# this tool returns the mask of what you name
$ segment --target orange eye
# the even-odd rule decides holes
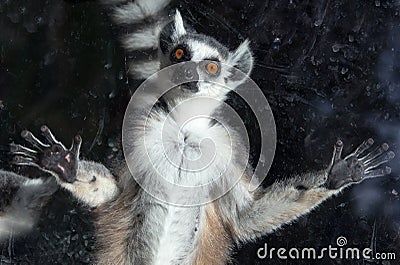
[[[206,68],[208,72],[209,73],[213,75],[214,75],[218,72],[219,68],[217,64],[213,62],[211,62],[207,64],[206,67]]]
[[[179,60],[180,59],[183,57],[184,53],[183,49],[178,48],[175,52],[175,58]]]

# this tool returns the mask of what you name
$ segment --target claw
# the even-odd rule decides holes
[[[50,146],[43,143],[34,136],[31,132],[27,130],[23,130],[21,133],[21,137],[25,139],[27,141],[33,146],[42,151],[44,149],[42,148],[47,148]]]
[[[36,151],[23,146],[18,144],[11,143],[10,146],[10,153],[17,155],[17,154],[27,156],[32,158],[36,158],[37,154],[37,152]]]

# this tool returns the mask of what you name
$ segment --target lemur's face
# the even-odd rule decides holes
[[[213,38],[186,30],[180,13],[177,10],[173,21],[166,25],[162,31],[160,37],[161,68],[176,64],[182,63],[174,71],[173,81],[179,83],[184,83],[179,87],[184,90],[192,93],[201,94],[212,94],[216,90],[220,90],[221,86],[231,90],[235,88],[243,82],[244,76],[250,74],[253,64],[253,59],[247,41],[243,42],[234,52],[230,52],[228,49]],[[241,74],[237,75],[239,69]]]

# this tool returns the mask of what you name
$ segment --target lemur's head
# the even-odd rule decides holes
[[[248,40],[244,41],[235,51],[231,51],[213,38],[202,34],[197,33],[185,26],[180,12],[177,10],[172,21],[164,27],[160,35],[160,56],[161,68],[183,62],[187,62],[176,73],[177,81],[186,82],[180,87],[188,92],[199,94],[210,94],[215,87],[212,82],[223,84],[230,89],[234,89],[246,79],[244,78],[252,72],[253,63],[253,59]],[[209,80],[210,82],[198,81],[195,80]]]

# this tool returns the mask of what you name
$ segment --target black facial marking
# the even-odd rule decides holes
[[[164,27],[160,34],[160,48],[163,54],[167,54],[168,51],[172,42],[172,38],[171,37],[173,33],[174,28],[174,24],[175,23],[171,22]]]
[[[173,62],[179,62],[190,61],[191,59],[191,55],[189,50],[187,46],[188,45],[183,44],[179,44],[173,49],[172,50],[170,54],[170,60]],[[182,58],[178,59],[175,57],[175,53],[177,49],[182,49],[184,53],[183,54]]]
[[[206,58],[203,60],[207,61],[220,62],[220,60],[218,58],[214,57],[212,58]]]
[[[190,91],[191,92],[195,93],[199,91],[197,84],[197,82],[188,82],[181,85],[181,87],[185,89]]]

